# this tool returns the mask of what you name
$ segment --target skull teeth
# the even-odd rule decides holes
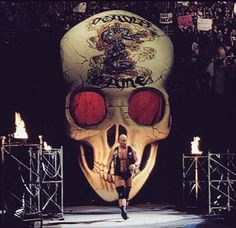
[[[103,164],[97,163],[99,162],[94,162],[94,167],[92,171],[93,172],[99,175],[101,179],[107,182],[115,184],[114,183],[114,174],[110,174],[110,176],[106,171],[106,166]]]
[[[80,154],[79,158],[80,162],[80,166],[83,172],[90,184],[96,192],[100,197],[107,201],[112,201],[117,200],[117,195],[114,178],[114,172],[112,168],[111,175],[107,173],[106,162],[107,159],[104,157],[98,157],[94,156],[93,167],[88,165],[89,157],[86,160],[85,149],[82,144],[80,146]],[[155,163],[156,154],[157,148],[157,144],[151,144],[150,150],[150,153],[145,159],[147,162],[144,167],[139,170],[133,174],[132,179],[132,190],[130,194],[130,200],[134,197],[143,185],[145,181],[148,177]]]

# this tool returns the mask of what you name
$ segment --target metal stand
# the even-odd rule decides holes
[[[42,212],[44,216],[48,216],[50,214],[55,214],[59,215],[63,218],[63,149],[62,147],[58,149],[52,148],[50,152],[45,151],[43,152],[42,163],[42,168],[43,172],[42,179],[42,202],[43,200],[42,208]]]
[[[206,191],[207,187],[207,156],[197,155],[183,155],[182,163],[183,169],[183,197],[182,197],[184,206],[188,204],[193,205],[200,204],[204,202],[205,202],[204,195]]]
[[[209,169],[208,173],[208,188],[209,202],[208,200],[209,213],[215,213],[216,211],[220,211],[225,210],[229,211],[236,206],[236,165],[235,167],[236,162],[236,158],[234,154],[228,152],[227,154],[208,154],[208,165]]]
[[[14,141],[10,138],[6,144],[5,139],[7,138],[3,136],[1,146],[1,168],[3,177],[8,164],[6,162],[4,158],[12,159],[18,167],[20,179],[23,186],[23,192],[22,197],[17,196],[16,192],[10,192],[10,195],[23,205],[20,209],[16,210],[14,215],[20,218],[24,221],[32,221],[38,219],[42,220],[43,216],[48,217],[55,216],[63,218],[63,148],[53,148],[49,151],[44,150],[42,136],[39,136],[39,144],[29,144],[25,141]],[[1,189],[2,211],[7,212],[8,210],[7,206],[8,204],[6,194],[6,186],[4,178],[1,178],[1,185],[3,188]],[[21,154],[17,155],[24,155],[25,158],[21,160],[21,156],[16,156],[12,151],[13,147],[16,152],[19,150]],[[21,151],[22,147],[25,151]]]
[[[228,153],[226,154],[213,154],[209,152],[208,156],[190,155],[184,155],[182,160],[183,164],[183,200],[188,203],[189,199],[195,189],[195,203],[199,203],[199,193],[201,193],[202,199],[205,207],[208,201],[208,210],[209,214],[216,213],[225,210],[229,211],[236,206],[236,158],[235,154]]]
[[[0,182],[1,190],[1,196],[0,200],[1,198],[0,205],[0,212],[2,213],[0,213],[3,219],[5,218],[5,214],[7,209],[7,206],[5,200],[5,178],[4,165],[5,161],[4,152],[4,146],[6,138],[5,136],[1,136],[1,149],[0,154],[1,170]]]

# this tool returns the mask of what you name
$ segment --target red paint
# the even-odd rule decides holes
[[[74,118],[79,125],[87,126],[97,124],[103,120],[105,118],[106,110],[105,102],[103,98],[99,93],[91,91],[83,91],[85,92],[80,92],[76,94],[73,98],[71,106],[71,110]]]
[[[144,90],[146,91],[141,91],[136,93],[132,95],[129,101],[129,105],[128,112],[129,110],[129,115],[137,124],[146,125],[152,125],[160,121],[162,117],[163,111],[162,109],[163,103],[162,95],[155,91],[149,90],[150,91]]]

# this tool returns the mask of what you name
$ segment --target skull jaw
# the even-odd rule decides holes
[[[105,201],[110,202],[114,201],[118,199],[118,197],[114,183],[114,176],[115,175],[111,174],[112,178],[111,180],[108,180],[108,176],[106,172],[104,167],[105,167],[104,161],[94,161],[93,169],[89,169],[85,156],[85,152],[82,146],[80,148],[79,164],[86,178],[91,186],[98,195]],[[145,183],[149,176],[155,165],[156,155],[157,157],[158,144],[156,143],[151,145],[150,154],[150,155],[144,168],[132,176],[132,188],[130,193],[129,198],[130,199],[134,198],[136,194],[140,191],[142,187]]]

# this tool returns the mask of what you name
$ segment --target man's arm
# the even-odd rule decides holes
[[[137,153],[135,149],[134,148],[132,149],[133,151],[134,160],[135,164],[134,162],[135,168],[139,168],[140,164],[140,162],[137,156]]]
[[[137,153],[135,149],[133,147],[132,149],[133,153],[134,163],[129,166],[129,168],[132,172],[133,171],[139,168],[140,164],[140,162],[137,156]]]

